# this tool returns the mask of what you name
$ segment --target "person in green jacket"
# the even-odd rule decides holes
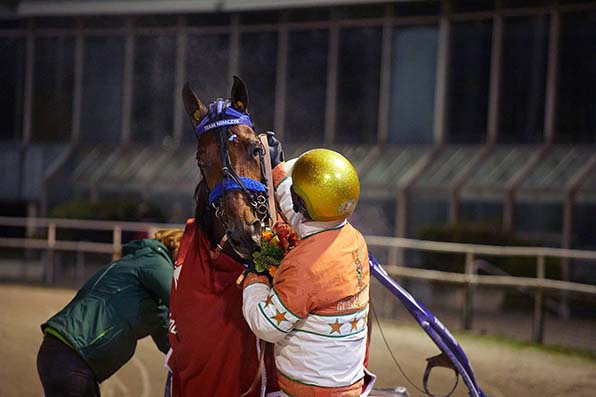
[[[44,336],[37,358],[37,367],[46,397],[62,396],[95,397],[100,395],[98,384],[108,378],[132,358],[136,348],[137,340],[150,335],[160,351],[165,353],[169,350],[168,335],[169,299],[173,273],[173,262],[182,231],[163,231],[156,234],[156,239],[135,240],[123,246],[121,258],[97,271],[82,287],[70,303],[41,326]]]

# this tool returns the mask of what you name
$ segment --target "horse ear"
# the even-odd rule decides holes
[[[191,121],[194,128],[200,121],[208,112],[208,110],[205,105],[201,102],[190,87],[190,83],[186,82],[183,88],[182,92],[182,96],[185,109],[191,120]]]
[[[233,108],[241,112],[246,113],[248,106],[248,92],[245,83],[241,79],[236,76],[233,76],[234,83],[232,88],[231,93],[232,104]]]

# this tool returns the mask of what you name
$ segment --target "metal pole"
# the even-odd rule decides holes
[[[487,143],[493,144],[497,141],[499,122],[499,107],[500,89],[501,67],[503,40],[503,17],[500,15],[496,15],[493,19],[493,25],[492,48],[491,57],[490,80],[490,91],[488,109],[488,126]]]
[[[85,269],[84,260],[84,251],[83,251],[79,249],[76,254],[76,269],[75,280],[78,282],[83,280],[84,278],[84,267]]]
[[[381,76],[380,76],[378,118],[379,124],[377,142],[381,145],[387,143],[389,134],[389,118],[390,108],[391,86],[392,43],[393,30],[392,17],[393,8],[388,5],[385,9],[382,34]]]
[[[464,330],[468,330],[472,329],[473,317],[473,296],[475,287],[473,277],[475,275],[474,256],[474,252],[466,252],[465,273],[468,277],[465,289],[463,306],[462,317],[462,327]]]
[[[537,259],[537,277],[538,285],[535,290],[534,314],[533,319],[533,333],[532,338],[533,342],[541,344],[543,343],[544,333],[544,301],[542,285],[542,281],[545,277],[545,260],[543,255],[539,255]]]
[[[122,228],[118,225],[115,225],[113,231],[113,260],[118,260],[121,256],[122,233]]]
[[[174,104],[174,118],[173,135],[174,139],[177,143],[181,142],[182,138],[183,108],[181,93],[186,77],[186,72],[185,55],[187,42],[186,21],[184,16],[179,16],[178,18],[176,30],[176,58],[175,81]]]
[[[288,45],[289,37],[287,21],[287,14],[283,13],[281,17],[282,19],[278,36],[277,61],[277,67],[275,91],[275,110],[274,131],[280,138],[284,138],[286,104],[288,57]]]
[[[235,14],[231,16],[230,31],[230,39],[228,73],[229,76],[238,75],[239,73],[240,41],[240,33],[239,29],[240,19],[239,15]]]
[[[395,233],[396,237],[407,237],[408,210],[409,205],[408,200],[408,193],[406,189],[400,187],[396,200],[396,229]],[[401,266],[405,266],[405,253],[403,248],[397,248],[395,256],[396,263]]]
[[[48,224],[48,235],[47,233],[48,245],[46,263],[46,283],[54,283],[54,271],[55,273],[54,264],[54,249],[56,241],[56,226],[53,222]]]
[[[72,125],[71,142],[75,144],[79,141],[81,133],[82,98],[83,85],[84,59],[84,40],[80,21],[77,21],[78,26],[76,30],[74,57],[73,88],[72,109]]]
[[[27,27],[26,46],[25,82],[24,93],[23,128],[23,134],[22,141],[25,145],[30,142],[32,137],[32,128],[33,106],[34,96],[33,98],[34,81],[35,43],[33,29],[33,21],[30,20]]]
[[[131,124],[133,103],[134,87],[133,75],[134,71],[134,61],[135,43],[131,18],[129,18],[127,22],[126,33],[123,85],[122,119],[121,122],[121,143],[128,144],[131,140]]]
[[[37,212],[37,208],[34,203],[29,203],[27,207],[26,229],[25,231],[27,239],[31,239],[35,237],[36,225]],[[25,257],[26,263],[33,259],[33,250],[30,249],[26,249],[24,255],[25,253]],[[23,266],[21,275],[25,278],[27,272],[25,266]]]
[[[563,205],[563,216],[562,239],[562,248],[570,249],[572,244],[571,243],[573,232],[572,225],[573,227],[573,210],[575,198],[575,192],[572,188],[565,197]],[[568,297],[567,292],[563,291],[561,293],[561,300],[559,308],[559,315],[566,320],[570,318]],[[561,279],[568,282],[571,278],[571,267],[569,258],[565,257],[560,259]]]
[[[335,134],[337,95],[339,52],[339,26],[336,17],[332,15],[332,19],[330,23],[329,34],[328,60],[326,94],[325,121],[324,141],[327,145],[333,142]]]
[[[553,143],[555,133],[557,89],[558,61],[560,25],[560,12],[554,7],[550,14],[550,25],[548,49],[548,54],[545,101],[544,137],[545,143],[549,144]]]
[[[446,141],[447,107],[448,76],[449,56],[450,34],[450,23],[446,14],[441,16],[439,28],[439,34],[438,55],[436,74],[434,113],[434,123],[433,127],[434,143],[439,146]]]

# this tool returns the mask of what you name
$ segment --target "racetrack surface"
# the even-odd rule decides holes
[[[471,361],[479,383],[489,397],[530,397],[547,396],[590,397],[596,395],[596,361],[578,356],[552,352],[541,349],[500,342],[476,336],[457,336]],[[14,397],[41,396],[42,392],[35,364],[36,356],[42,337],[39,325],[65,305],[74,296],[75,290],[13,285],[0,285],[0,300],[2,307],[0,314],[0,346],[3,357],[0,367],[0,397]],[[125,396],[144,397],[163,396],[163,387],[165,380],[164,355],[158,351],[149,338],[140,341],[134,358],[111,378],[101,385],[102,397]],[[382,329],[392,349],[404,370],[416,384],[420,386],[426,358],[435,355],[439,352],[422,331],[408,322],[407,326],[396,320],[382,323]],[[378,386],[402,385],[408,387],[411,397],[420,397],[424,395],[413,388],[398,371],[375,325],[373,329],[370,369],[379,376]],[[438,369],[431,377],[431,391],[443,395],[450,387],[453,376],[449,370]],[[453,395],[457,397],[468,396],[461,383]]]

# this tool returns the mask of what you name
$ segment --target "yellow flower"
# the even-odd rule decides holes
[[[266,240],[267,241],[271,240],[274,235],[273,232],[269,231],[265,231],[263,232],[262,233],[262,238]]]
[[[272,278],[273,277],[274,277],[277,270],[277,267],[275,266],[270,266],[268,270],[268,271]]]

